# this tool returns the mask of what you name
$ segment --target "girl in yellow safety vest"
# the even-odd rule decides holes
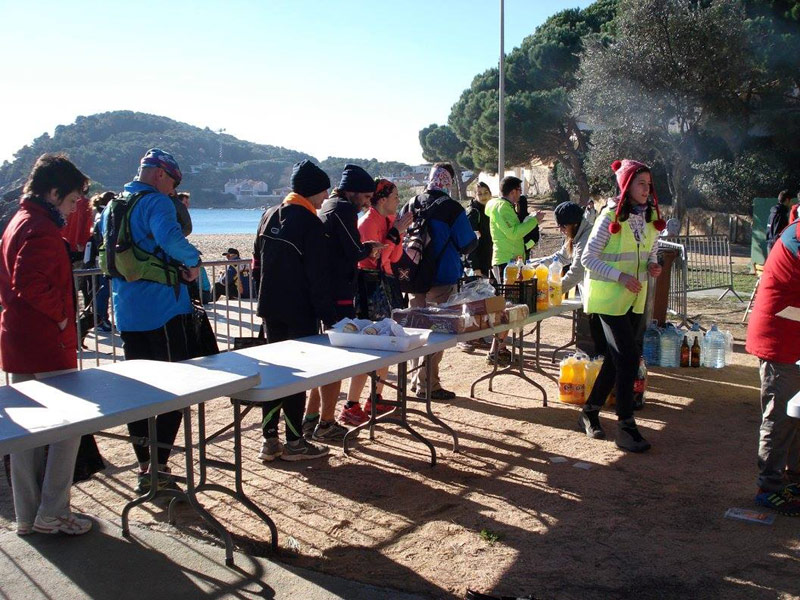
[[[583,300],[585,312],[599,316],[607,343],[603,365],[579,418],[579,429],[594,439],[605,439],[605,434],[599,421],[599,411],[614,385],[616,390],[616,409],[619,425],[616,443],[619,448],[635,452],[645,452],[651,445],[639,433],[633,414],[634,407],[633,388],[641,354],[635,336],[645,305],[648,274],[658,278],[662,270],[657,261],[655,242],[665,223],[661,217],[649,167],[643,163],[626,159],[612,164],[620,194],[610,201],[596,219],[581,261],[586,269]]]

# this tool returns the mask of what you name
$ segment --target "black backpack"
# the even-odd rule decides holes
[[[440,258],[450,241],[445,244],[440,252],[433,256],[430,250],[431,237],[430,230],[430,219],[435,209],[448,196],[443,196],[427,206],[422,205],[422,196],[417,196],[409,205],[408,209],[413,213],[414,218],[412,223],[409,227],[403,241],[403,252],[399,260],[392,264],[393,272],[399,283],[401,291],[405,293],[427,293],[433,286]]]

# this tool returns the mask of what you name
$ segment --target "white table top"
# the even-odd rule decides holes
[[[190,360],[189,364],[215,369],[238,371],[247,371],[257,367],[261,377],[261,383],[250,389],[232,394],[236,399],[260,402],[273,400],[386,367],[453,347],[457,344],[456,336],[432,333],[424,346],[404,352],[335,347],[331,346],[326,335],[319,335],[258,346]]]
[[[190,364],[142,360],[130,360],[27,382],[0,387],[0,455],[35,447],[117,426],[165,412],[179,409],[219,397],[229,396],[259,383],[258,369],[215,370]]]

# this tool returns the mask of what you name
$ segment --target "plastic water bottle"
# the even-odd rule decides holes
[[[657,325],[657,323],[654,319],[647,328],[644,334],[643,347],[643,357],[647,365],[651,366],[655,366],[659,365],[660,357],[660,346],[661,334]]]
[[[671,323],[666,323],[665,328],[660,339],[660,366],[665,367],[678,367],[679,340],[678,339],[680,335]]]
[[[718,330],[717,326],[714,324],[705,335],[705,343],[706,365],[712,368],[721,368],[725,366],[726,336]]]
[[[732,364],[733,358],[733,347],[734,339],[733,334],[728,329],[721,333],[725,334],[726,341],[725,364],[726,366]]]

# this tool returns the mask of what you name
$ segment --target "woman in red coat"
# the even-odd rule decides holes
[[[19,208],[3,233],[0,248],[0,303],[4,307],[0,317],[0,366],[8,375],[12,384],[77,367],[77,336],[71,262],[61,230],[80,196],[86,191],[88,180],[65,156],[44,154],[38,159],[25,185]],[[91,521],[74,515],[70,509],[69,495],[80,437],[50,444],[46,462],[44,447],[11,454],[11,474],[18,535],[25,535],[31,532],[81,534],[91,529]]]

